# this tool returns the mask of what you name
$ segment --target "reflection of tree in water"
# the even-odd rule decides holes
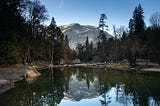
[[[102,94],[103,100],[101,99],[100,101],[102,106],[107,106],[111,101],[111,97],[106,93],[104,93]]]
[[[111,81],[105,79],[108,77],[106,77],[106,73],[105,75],[101,69],[97,74],[98,74],[97,78],[98,77],[99,84],[100,96],[101,94],[103,99],[100,100],[102,106],[106,106],[111,102],[111,98],[107,93],[111,87],[111,86],[109,82]]]
[[[98,74],[99,84],[100,91],[103,96],[104,92],[108,92],[111,88],[115,88],[116,97],[116,101],[124,105],[124,106],[128,106],[128,105],[133,103],[133,105],[137,106],[149,106],[152,104],[153,106],[157,106],[160,105],[159,101],[160,101],[159,93],[160,95],[159,86],[159,82],[160,80],[155,77],[156,76],[141,75],[137,75],[129,73],[114,71],[108,71],[107,73],[104,71],[100,71],[100,72],[96,74]],[[151,98],[152,96],[152,100]]]
[[[20,102],[22,106],[42,106],[44,105],[55,106],[60,103],[64,96],[63,91],[64,93],[64,81],[65,83],[63,73],[61,70],[57,69],[50,69],[48,74],[47,72],[43,77],[42,77],[38,79],[39,80],[35,82],[34,85],[28,85],[29,87],[29,92],[23,96],[22,100]]]
[[[125,106],[127,106],[132,103],[132,95],[128,94],[128,96],[125,91],[125,84],[116,84],[115,88],[116,90],[115,89],[116,95],[116,101],[117,101],[121,103]]]
[[[84,68],[80,67],[82,68],[74,68],[76,69],[71,71],[73,71],[73,75],[76,75],[76,77],[78,80],[79,81],[85,80],[87,85],[88,89],[90,88],[90,83],[93,83],[94,81],[94,75],[95,77],[93,70],[90,68]]]

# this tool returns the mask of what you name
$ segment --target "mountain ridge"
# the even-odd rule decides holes
[[[96,44],[98,40],[97,40],[99,32],[99,30],[96,26],[88,25],[82,25],[78,23],[72,23],[72,24],[60,26],[60,28],[66,37],[67,34],[69,41],[70,44],[69,45],[70,47],[75,49],[78,43],[79,44],[84,44],[86,40],[87,36],[88,36],[90,43],[91,41],[95,44]],[[112,36],[106,32],[105,31],[106,37],[108,39],[112,37]]]

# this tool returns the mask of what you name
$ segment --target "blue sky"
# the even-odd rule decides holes
[[[123,26],[128,27],[128,22],[129,20],[132,16],[134,8],[136,7],[140,2],[144,10],[145,22],[148,27],[149,23],[149,17],[150,17],[152,13],[159,11],[160,13],[160,0],[41,0],[42,4],[44,4],[48,10],[49,18],[54,17],[56,21],[57,25],[66,25],[72,23],[79,23],[85,25],[91,25],[98,26],[100,14],[103,13],[105,13],[106,14],[108,18],[106,21],[106,23],[109,27],[109,33],[112,33],[112,25],[116,25],[116,27],[119,27],[125,25]],[[48,24],[50,23],[50,19],[49,21],[45,23]]]

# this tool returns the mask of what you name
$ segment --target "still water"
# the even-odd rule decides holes
[[[0,106],[160,106],[160,74],[138,74],[126,72],[111,70],[102,69],[82,68],[70,68],[60,69],[51,69],[43,70],[41,76],[32,82],[28,83],[25,79],[16,83],[16,87],[0,95]]]

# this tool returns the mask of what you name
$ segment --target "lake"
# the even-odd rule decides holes
[[[0,95],[0,106],[160,106],[160,73],[152,73],[139,74],[122,71],[106,69],[86,68],[80,68],[76,67],[74,68],[64,68],[46,69],[41,71],[42,75],[33,81],[28,83],[25,79],[16,83],[16,87]]]

